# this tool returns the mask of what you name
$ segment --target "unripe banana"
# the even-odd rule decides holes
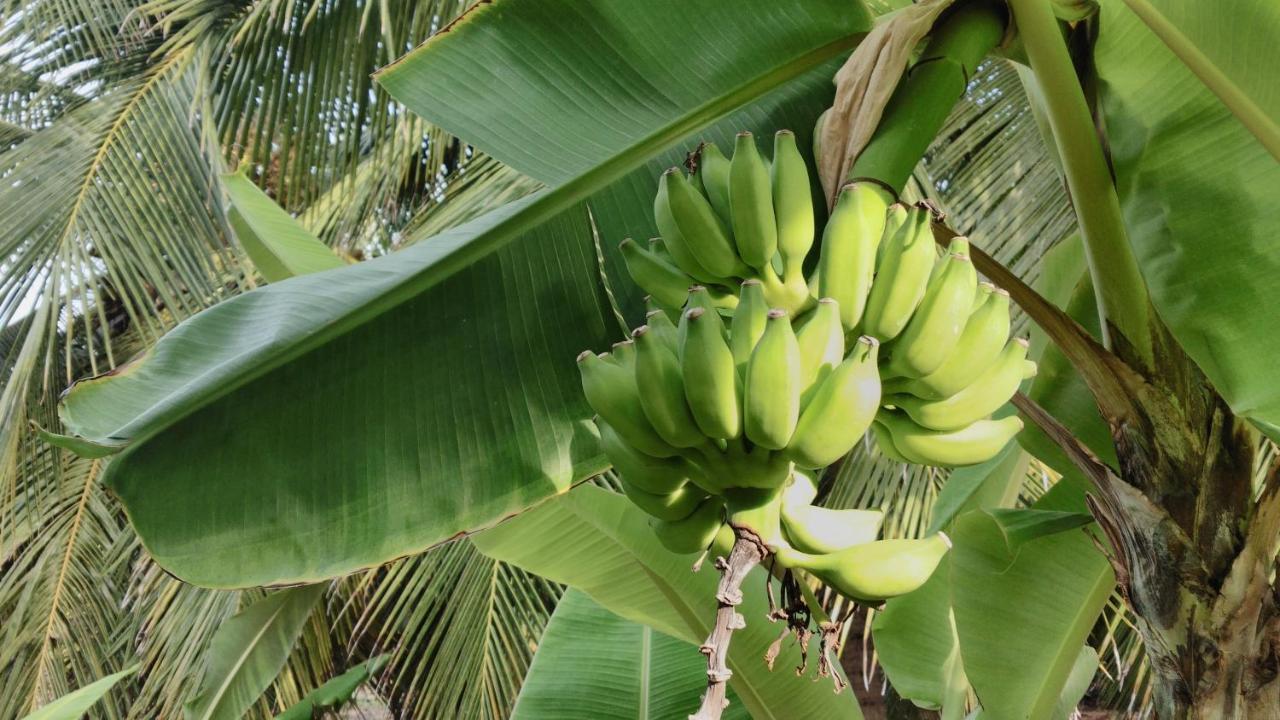
[[[797,315],[806,311],[813,303],[807,282],[804,276],[802,268],[791,268],[782,278],[778,275],[773,266],[769,265],[762,269],[759,276],[762,281],[766,299],[771,307],[780,308]]]
[[[745,379],[747,365],[753,350],[765,330],[769,308],[760,281],[756,279],[748,279],[742,283],[739,304],[732,319],[730,329],[730,343],[739,377]]]
[[[653,237],[648,239],[648,250],[654,255],[662,259],[672,266],[678,267],[664,243],[660,237]],[[690,280],[689,285],[694,284],[694,281]]]
[[[954,348],[963,330],[970,312],[977,281],[976,273],[967,255],[950,253],[944,260],[947,265],[930,285],[916,312],[893,346],[891,359],[887,369],[889,373],[917,378],[936,371]]]
[[[662,339],[652,336],[647,326],[642,326],[633,331],[636,353],[635,380],[638,388],[644,389],[639,394],[641,405],[647,418],[657,434],[673,447],[682,448],[695,447],[706,442],[687,405],[679,361],[674,353],[662,344]]]
[[[741,430],[738,381],[733,355],[725,340],[721,321],[715,312],[696,307],[687,310],[681,323],[686,329],[680,356],[686,396],[697,425],[707,437],[726,440],[737,437]]]
[[[705,198],[694,189],[678,168],[670,168],[663,176],[670,211],[679,229],[680,236],[700,265],[716,276],[723,278],[750,276],[749,270],[738,257],[725,225]]]
[[[812,395],[831,371],[843,361],[845,334],[840,317],[838,302],[831,298],[822,298],[797,333],[797,340],[800,352],[801,369],[800,378],[802,390],[802,407],[806,406]]]
[[[1015,415],[996,420],[979,420],[959,430],[944,432],[924,428],[902,413],[885,411],[879,414],[876,421],[885,427],[892,439],[893,448],[913,464],[930,465],[940,467],[953,467],[977,464],[993,458],[1023,427],[1022,421]]]
[[[809,506],[816,499],[818,492],[817,485],[812,475],[796,467],[785,486],[782,501],[784,508]]]
[[[922,398],[935,399],[950,397],[967,387],[995,362],[1008,338],[1010,328],[1009,293],[983,282],[978,288],[982,300],[966,321],[964,329],[952,352],[937,370],[920,378],[911,380],[903,384],[906,390]]]
[[[720,328],[723,334],[724,328],[723,323],[715,302],[707,288],[699,285],[690,286],[686,299],[685,306],[677,327],[677,357],[681,359],[688,329],[688,309],[700,308],[711,315],[715,325]]]
[[[775,135],[771,183],[773,205],[777,223],[777,248],[783,263],[784,275],[803,274],[803,263],[815,240],[815,224],[810,179],[807,165],[797,147],[794,133],[788,130],[780,130]]]
[[[820,114],[815,122],[812,141],[812,149],[815,160],[821,156],[821,141],[823,134],[825,124],[829,117],[833,108],[828,108]]]
[[[733,528],[751,530],[767,547],[775,551],[789,547],[781,527],[781,509],[783,493],[781,486],[770,488],[732,488],[726,491],[725,496],[729,523]]]
[[[786,310],[774,309],[769,311],[765,330],[752,353],[748,364],[744,389],[744,424],[747,437],[758,446],[776,450],[786,447],[796,428],[800,413],[801,371],[799,347]]]
[[[881,454],[885,457],[895,462],[906,464],[913,464],[913,461],[908,459],[898,450],[888,429],[878,420],[872,422],[871,428],[874,435]]]
[[[739,257],[748,265],[758,270],[770,265],[777,250],[778,238],[769,173],[758,151],[753,135],[749,132],[742,132],[737,135],[731,166],[729,190],[733,235]]]
[[[925,293],[937,255],[929,226],[931,213],[925,208],[916,207],[909,211],[907,221],[892,237],[884,250],[876,274],[876,280],[867,299],[862,328],[863,332],[885,342],[896,337],[908,323]]]
[[[1023,380],[1032,378],[1036,376],[1038,369],[1037,363],[1027,359],[1023,364],[1023,372],[1022,376]]]
[[[885,227],[881,241],[877,246],[876,267],[880,268],[885,251],[894,237],[909,220],[909,212],[907,206],[900,202],[896,202],[888,208]]]
[[[654,458],[637,451],[618,435],[608,423],[597,417],[596,424],[601,436],[601,445],[611,463],[620,476],[635,487],[648,493],[659,494],[671,493],[686,483],[696,471],[682,458]]]
[[[678,352],[677,329],[667,312],[663,310],[654,310],[646,313],[646,324],[649,328],[649,332],[674,354]]]
[[[819,261],[819,284],[821,296],[834,298],[839,304],[842,324],[846,331],[852,330],[862,318],[874,275],[876,251],[885,225],[888,194],[881,186],[869,182],[856,182],[844,187],[841,191],[824,230]]]
[[[584,351],[577,358],[585,396],[591,407],[629,443],[640,451],[653,457],[665,458],[676,456],[676,450],[662,439],[648,422],[641,405],[632,367],[622,362],[603,360],[590,351]]]
[[[682,306],[689,287],[693,283],[692,278],[678,268],[652,253],[643,249],[629,237],[619,245],[629,273],[636,284],[648,293],[662,307],[678,308]]]
[[[718,216],[727,224],[731,221],[730,189],[730,171],[731,163],[714,143],[706,143],[701,146],[699,153],[697,174],[701,177],[705,195]]]
[[[606,354],[602,359],[609,363],[613,363],[618,364],[634,372],[635,361],[636,355],[634,342],[630,340],[624,340],[612,344],[611,353]]]
[[[905,411],[914,421],[927,428],[943,431],[959,430],[978,420],[989,416],[1007,402],[1023,380],[1024,362],[1028,347],[1027,340],[1020,338],[1015,338],[1009,341],[995,362],[978,379],[955,395],[939,400],[924,400],[911,396],[896,396],[889,402]]]
[[[884,540],[855,545],[840,551],[823,555],[814,555],[787,549],[778,551],[778,561],[787,567],[798,567],[810,571],[839,593],[852,599],[868,603],[877,603],[915,590],[926,582],[951,546],[950,540],[941,532],[927,538]]]
[[[854,545],[872,542],[878,537],[883,520],[883,512],[876,510],[853,509],[837,510],[809,505],[797,507],[784,504],[781,511],[783,531],[792,546],[806,553],[825,554],[839,551]]]
[[[653,519],[649,522],[659,541],[668,551],[678,554],[690,554],[704,551],[712,544],[724,522],[724,502],[722,498],[713,496],[705,499],[699,504],[692,514],[682,520],[670,521]]]
[[[690,482],[682,485],[672,492],[664,494],[648,493],[631,484],[625,476],[621,476],[621,485],[626,496],[640,509],[650,515],[661,520],[676,521],[689,517],[708,495]]]
[[[880,404],[881,389],[877,366],[878,343],[872,337],[862,336],[849,357],[832,371],[803,412],[786,452],[788,457],[800,467],[809,468],[825,467],[851,450],[870,425]]]
[[[717,276],[706,268],[696,259],[675,218],[670,203],[671,186],[675,183],[671,175],[679,175],[679,171],[674,169],[662,175],[659,181],[659,188],[654,201],[654,218],[664,245],[679,268],[699,282],[704,283],[722,283],[725,279]]]

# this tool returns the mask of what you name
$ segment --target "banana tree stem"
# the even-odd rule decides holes
[[[912,172],[941,128],[958,99],[964,94],[968,81],[978,65],[1000,40],[1004,33],[1007,20],[1002,2],[980,1],[960,4],[939,20],[921,57],[898,83],[869,142],[855,160],[847,180],[869,177],[901,193]]]
[[[1115,334],[1123,335],[1122,356],[1135,355],[1147,369],[1153,366],[1150,307],[1146,287],[1125,231],[1119,201],[1087,103],[1059,25],[1048,2],[1044,0],[1008,0],[1041,94],[1082,236],[1089,268],[1097,294],[1098,313],[1102,323],[1104,345],[1109,348],[1117,346]]]

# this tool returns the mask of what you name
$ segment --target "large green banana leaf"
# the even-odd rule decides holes
[[[1115,169],[1126,228],[1161,319],[1238,414],[1251,419],[1275,438],[1280,438],[1280,384],[1275,381],[1275,357],[1280,354],[1280,315],[1272,310],[1280,262],[1275,239],[1280,236],[1279,163],[1240,121],[1124,3],[1102,2],[1101,29],[1095,52],[1100,102]],[[1247,98],[1274,123],[1278,114],[1275,53],[1269,50],[1280,33],[1280,7],[1275,3],[1211,3],[1171,0],[1128,0],[1136,8],[1162,8],[1181,29],[1189,48],[1218,65],[1241,97]]]
[[[655,720],[685,718],[705,690],[705,660],[694,645],[622,618],[599,605],[583,592],[571,589],[563,596],[539,642],[539,646],[511,716],[512,720]],[[731,693],[730,704],[723,715],[726,720],[750,720],[743,704]]]
[[[957,520],[951,564],[951,600],[964,670],[983,708],[985,717],[992,720],[1051,717],[1072,674],[1083,646],[1116,582],[1110,565],[1084,530],[1076,529],[1040,537],[1012,545],[996,514],[974,510]],[[1049,511],[1074,514],[1083,508],[1081,489],[1072,483],[1061,482],[1037,502],[1030,512]]]
[[[717,574],[709,565],[696,574],[690,568],[695,556],[673,554],[663,548],[649,527],[648,518],[621,494],[585,484],[564,495],[537,506],[473,538],[484,553],[581,590],[610,611],[691,644],[701,644],[709,634],[715,617]],[[790,718],[856,719],[862,716],[850,691],[835,695],[829,682],[797,678],[791,669],[799,663],[799,651],[792,642],[787,644],[771,672],[761,658],[782,627],[767,621],[764,570],[756,569],[743,584],[744,604],[738,608],[748,625],[734,634],[728,661],[733,674],[729,684],[755,720]]]
[[[1274,43],[1280,32],[1280,3],[1264,0],[1249,2],[1217,3],[1200,0],[1123,0],[1129,9],[1224,103],[1244,126],[1280,161],[1280,86],[1275,81],[1280,72],[1280,56],[1275,52]]]
[[[577,384],[573,357],[582,348],[604,349],[618,334],[600,276],[586,200],[596,220],[648,227],[655,168],[677,163],[704,128],[722,138],[740,127],[767,134],[778,126],[807,127],[831,98],[830,74],[870,22],[861,4],[835,0],[807,4],[804,13],[781,13],[767,2],[658,3],[577,2],[554,14],[536,12],[537,3],[497,2],[483,5],[387,73],[385,80],[419,109],[465,138],[487,138],[482,148],[519,164],[518,146],[561,167],[561,175],[529,163],[541,178],[559,184],[387,258],[276,283],[225,303],[177,328],[150,353],[113,375],[76,385],[62,407],[66,427],[93,442],[130,447],[109,465],[106,481],[121,498],[146,547],[165,568],[187,581],[215,587],[310,581],[379,563],[495,522],[604,468]],[[671,39],[707,48],[695,72],[654,51]],[[637,77],[649,78],[642,104],[623,103]],[[436,62],[455,71],[432,74]],[[560,102],[532,102],[544,93]]]

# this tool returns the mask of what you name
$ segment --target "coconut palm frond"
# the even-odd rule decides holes
[[[127,571],[113,551],[120,537],[130,532],[117,505],[99,483],[103,461],[82,459],[47,447],[26,457],[25,477],[41,479],[41,487],[28,487],[10,503],[11,516],[18,518],[5,539],[0,557],[0,686],[0,717],[21,717],[56,698],[127,666],[126,616],[114,593]],[[108,700],[97,711],[102,717],[123,718],[123,705]]]
[[[392,653],[390,667],[379,686],[404,718],[460,717],[497,720],[507,717],[532,658],[536,644],[563,589],[554,583],[484,556],[465,540],[438,547],[422,555],[398,561],[347,583],[350,610],[358,620],[350,643],[369,650],[362,654]]]

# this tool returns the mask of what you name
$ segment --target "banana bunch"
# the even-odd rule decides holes
[[[687,291],[678,326],[661,309],[648,313],[648,323],[633,330],[632,339],[615,344],[610,353],[583,352],[578,359],[585,396],[595,411],[604,450],[620,474],[625,491],[635,504],[655,518],[655,528],[670,548],[704,548],[715,535],[725,513],[734,527],[749,527],[769,544],[784,544],[779,522],[780,490],[796,468],[822,468],[847,453],[869,429],[881,402],[877,357],[879,343],[871,337],[856,338],[848,352],[838,303],[828,297],[817,303],[798,330],[786,309],[768,307],[762,280],[744,280],[736,310],[723,315],[710,291],[696,284]]]
[[[751,132],[737,135],[731,160],[713,143],[704,143],[690,156],[691,177],[675,166],[662,174],[654,203],[654,217],[661,237],[650,240],[646,249],[628,238],[620,247],[632,280],[649,294],[655,304],[673,313],[683,306],[688,287],[700,283],[722,309],[732,309],[737,299],[735,289],[745,279],[759,280],[769,305],[796,314],[813,305],[802,265],[813,244],[815,223],[808,169],[791,130],[781,130],[775,135],[772,163],[761,155]]]
[[[875,182],[854,182],[842,188],[819,239],[816,235],[808,171],[790,131],[777,133],[772,162],[764,160],[749,132],[740,134],[731,160],[706,143],[694,155],[692,177],[674,168],[663,174],[653,210],[662,236],[642,247],[630,238],[620,245],[630,274],[648,293],[653,308],[629,339],[600,354],[585,350],[578,358],[584,392],[595,413],[604,451],[619,473],[625,494],[648,515],[661,544],[676,553],[698,553],[725,536],[749,530],[775,554],[782,567],[806,569],[849,598],[871,603],[912,590],[927,579],[950,544],[943,535],[917,540],[879,540],[879,512],[817,508],[808,472],[834,463],[871,430],[885,454],[903,462],[951,467],[980,463],[994,456],[1022,427],[1018,417],[991,418],[1035,370],[1024,339],[1010,338],[1009,295],[977,277],[962,236],[940,254],[932,235],[932,211],[926,206],[906,207]],[[810,277],[804,275],[805,258],[817,240],[821,251]]]

